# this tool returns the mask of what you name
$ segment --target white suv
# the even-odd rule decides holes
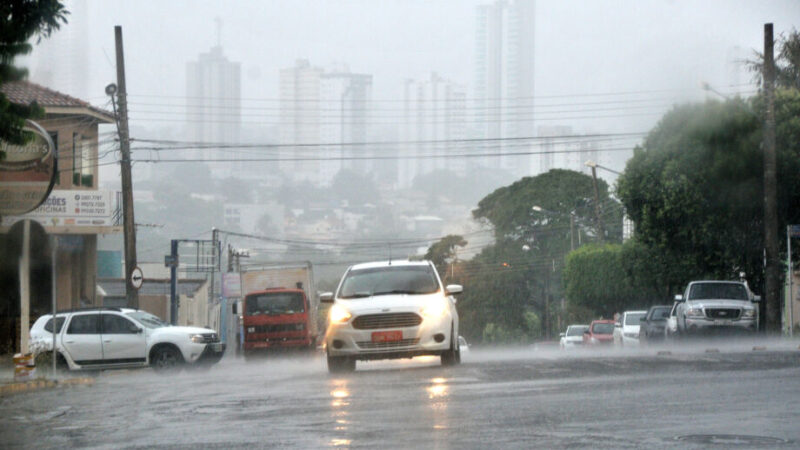
[[[423,355],[440,355],[442,365],[454,365],[460,363],[460,352],[458,342],[459,324],[454,295],[462,292],[462,285],[443,286],[434,265],[428,261],[387,261],[351,266],[344,274],[335,296],[331,293],[324,293],[319,297],[322,302],[333,303],[329,312],[329,323],[324,343],[329,371],[333,373],[353,371],[357,360],[407,358]]]
[[[106,369],[140,367],[150,365],[156,370],[175,368],[184,364],[214,364],[220,360],[226,347],[220,340],[216,332],[208,328],[171,326],[152,314],[139,310],[124,308],[87,308],[56,313],[56,336],[57,362],[63,369]],[[40,317],[31,328],[30,334],[32,351],[36,353],[52,351],[53,344],[53,321],[51,313]]]

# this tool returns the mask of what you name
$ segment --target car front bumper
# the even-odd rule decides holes
[[[685,323],[686,328],[685,331],[692,334],[705,334],[745,332],[757,332],[757,319],[747,319],[725,320],[702,318],[686,318]]]
[[[204,348],[202,350],[192,362],[199,365],[212,365],[218,363],[225,353],[226,343],[216,342],[218,343],[212,343],[204,344]]]
[[[354,329],[350,322],[342,324],[330,324],[325,340],[325,347],[329,356],[349,356],[358,359],[383,359],[400,358],[427,355],[437,355],[451,348],[451,330],[450,321],[424,319],[419,326],[412,327],[385,329]],[[374,333],[391,332],[402,331],[402,339],[382,342],[378,339],[374,339]],[[437,343],[437,337],[441,340]]]

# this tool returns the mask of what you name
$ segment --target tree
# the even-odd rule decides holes
[[[775,60],[775,81],[777,87],[800,89],[800,32],[794,29],[787,34],[781,34],[777,40],[778,54]],[[763,73],[763,54],[759,52],[755,52],[755,59],[746,62],[749,71],[754,74],[754,78],[761,86]]]
[[[762,111],[760,96],[750,100],[734,99],[722,103],[714,101],[677,107],[665,115],[635,151],[617,185],[617,193],[636,226],[637,239],[673,263],[671,280],[686,281],[700,277],[735,278],[743,270],[757,293],[763,288],[763,158],[759,146],[762,139],[761,119],[753,111]],[[788,223],[798,223],[800,212],[796,207],[800,200],[800,90],[783,89],[776,92],[778,210],[780,230]]]
[[[65,23],[68,12],[59,0],[6,0],[0,3],[0,85],[10,82],[25,79],[28,70],[14,66],[14,60],[17,56],[30,53],[32,47],[29,42],[33,37],[37,37],[37,42],[48,37]],[[24,144],[29,137],[22,129],[26,119],[38,117],[43,114],[43,110],[35,104],[29,105],[15,105],[10,103],[5,95],[0,92],[0,140],[15,144]]]
[[[472,338],[492,340],[505,339],[516,341],[520,337],[528,339],[540,336],[542,329],[551,336],[556,299],[561,298],[561,272],[564,266],[564,258],[570,249],[570,217],[574,218],[575,242],[587,240],[596,235],[594,220],[594,193],[591,176],[568,170],[552,170],[534,177],[527,177],[496,190],[482,199],[472,214],[476,219],[485,221],[494,227],[495,242],[469,261],[458,265],[455,270],[455,276],[465,287],[459,306],[467,334],[471,333]],[[620,223],[609,236],[618,241],[621,237],[621,207],[608,195],[608,186],[603,180],[599,180],[600,199],[605,207],[607,223]],[[535,313],[543,325],[535,330],[525,318],[527,312]]]
[[[447,273],[447,264],[453,261],[456,254],[456,247],[465,247],[468,243],[461,235],[449,235],[444,237],[439,242],[433,243],[424,256],[424,259],[432,261],[436,267],[438,272],[443,276]]]

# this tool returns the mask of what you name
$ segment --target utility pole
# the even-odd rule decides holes
[[[596,171],[597,165],[594,161],[588,161],[584,164],[591,168],[592,174],[595,203],[594,207],[595,211],[596,220],[598,229],[599,241],[604,243],[605,237],[605,231],[603,222],[600,210],[600,203],[599,194]]]
[[[118,130],[122,157],[121,162],[121,180],[123,196],[123,220],[126,297],[128,307],[138,309],[139,305],[138,291],[132,284],[132,273],[137,266],[136,243],[132,186],[130,148],[124,60],[123,50],[122,31],[121,26],[115,26],[116,63],[117,75],[117,94],[119,105],[119,126]]]
[[[570,244],[571,246],[569,250],[574,251],[575,247],[574,232],[574,222],[575,216],[574,212],[570,212]]]
[[[776,199],[777,195],[776,168],[776,138],[774,102],[775,98],[774,89],[775,77],[774,54],[773,23],[766,23],[764,27],[764,52],[763,79],[766,104],[764,132],[764,213],[766,266],[765,271],[766,329],[768,333],[780,332],[780,270],[778,258],[779,245],[778,240],[778,223]]]

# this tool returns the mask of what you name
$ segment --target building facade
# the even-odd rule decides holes
[[[475,65],[475,113],[474,122],[478,138],[489,139],[534,137],[535,35],[535,13],[533,0],[498,0],[489,4],[479,5],[476,10]],[[507,170],[518,176],[530,175],[536,163],[531,155],[493,157],[478,160],[480,166]],[[487,146],[492,152],[507,153],[512,143]],[[518,152],[524,143],[515,142],[512,147]]]
[[[20,293],[18,260],[21,253],[21,224],[26,218],[32,222],[31,231],[30,307],[32,319],[51,310],[52,273],[55,269],[57,305],[59,309],[98,305],[96,288],[97,260],[97,240],[99,235],[122,233],[118,193],[98,189],[98,163],[100,151],[113,150],[114,140],[99,139],[98,126],[114,123],[114,116],[83,101],[27,81],[5,83],[0,89],[11,103],[25,105],[35,102],[45,110],[45,116],[37,121],[52,138],[58,158],[56,180],[52,191],[40,208],[21,216],[4,216],[0,222],[0,249],[3,257],[0,263],[0,318],[13,327],[20,314]],[[50,236],[57,236],[56,267],[52,267],[52,250]]]
[[[200,54],[197,60],[188,62],[186,68],[187,79],[186,90],[186,122],[188,135],[191,141],[206,144],[230,144],[239,142],[241,131],[241,65],[237,62],[231,62],[223,53],[222,46],[215,46],[208,52]],[[244,162],[223,163],[210,164],[214,178],[223,178],[234,175],[250,175],[252,165]],[[236,158],[242,152],[219,152],[220,148],[212,145],[205,150],[192,152],[187,157],[208,159],[223,158]]]

